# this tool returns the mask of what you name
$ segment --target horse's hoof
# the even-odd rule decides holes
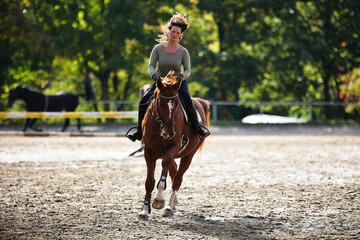
[[[153,208],[157,209],[161,209],[164,208],[165,204],[165,200],[160,200],[154,199],[153,203],[152,204]]]
[[[165,217],[172,217],[174,215],[174,211],[172,209],[167,207],[167,208],[164,209],[162,216]]]
[[[147,221],[148,219],[148,215],[144,214],[139,214],[138,219],[142,221]]]

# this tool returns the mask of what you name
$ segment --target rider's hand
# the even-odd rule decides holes
[[[155,82],[159,77],[160,79],[160,75],[159,75],[156,73],[152,75],[152,78]]]
[[[183,74],[180,73],[175,75],[178,81],[181,81],[183,78]]]

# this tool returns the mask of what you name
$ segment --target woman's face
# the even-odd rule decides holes
[[[169,32],[169,40],[178,42],[180,39],[182,35],[181,30],[181,28],[176,26],[172,26],[170,31]]]

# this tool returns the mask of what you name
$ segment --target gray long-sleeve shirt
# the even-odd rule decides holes
[[[191,73],[190,58],[189,53],[187,49],[180,45],[179,49],[173,53],[167,53],[164,48],[163,44],[157,44],[153,49],[150,56],[149,65],[148,69],[151,76],[156,73],[163,77],[167,75],[169,71],[174,70],[176,75],[177,74],[181,73],[181,67],[183,66],[184,70],[183,75],[183,80],[189,77]],[[157,69],[156,71],[156,67],[158,67]]]

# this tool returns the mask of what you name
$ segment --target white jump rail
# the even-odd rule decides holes
[[[0,112],[0,119],[14,119],[35,118],[115,118],[130,119],[137,118],[137,112],[135,111],[123,111],[119,112]]]

